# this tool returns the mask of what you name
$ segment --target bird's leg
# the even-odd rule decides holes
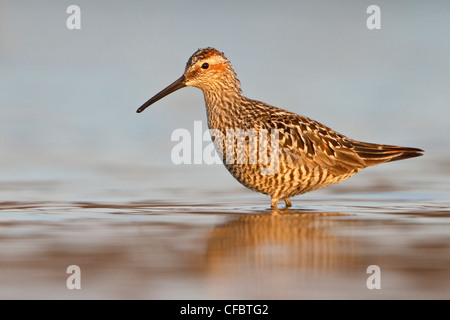
[[[290,198],[284,198],[285,204],[286,202],[286,207],[291,207],[292,205],[290,200],[288,199]]]
[[[277,208],[277,207],[279,200],[278,198],[273,198],[272,196],[271,201],[271,208]]]

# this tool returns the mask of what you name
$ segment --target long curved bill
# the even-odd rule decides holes
[[[184,75],[178,79],[167,87],[158,93],[141,106],[141,107],[135,112],[140,113],[146,109],[149,106],[166,96],[173,92],[186,86],[185,81],[186,80]]]

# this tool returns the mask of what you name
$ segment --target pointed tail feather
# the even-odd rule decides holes
[[[422,156],[424,151],[422,149],[416,148],[387,145],[382,145],[378,144],[368,143],[357,141],[352,141],[352,143],[354,150],[365,162],[369,166],[380,164],[385,162],[389,162],[401,160],[415,157]]]

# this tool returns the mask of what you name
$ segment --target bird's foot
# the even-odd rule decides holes
[[[278,205],[279,199],[273,198],[271,200],[271,208],[274,209],[278,208]],[[284,198],[285,204],[286,204],[286,208],[288,208],[292,206],[291,201],[290,202],[289,198]]]

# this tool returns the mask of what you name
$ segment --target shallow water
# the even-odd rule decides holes
[[[83,298],[190,299],[308,299],[332,298],[395,299],[450,299],[450,90],[449,2],[376,1],[382,11],[382,30],[370,31],[366,26],[368,4],[363,1],[286,1],[282,7],[276,2],[164,2],[78,1],[82,14],[82,30],[71,31],[66,28],[67,4],[50,1],[0,1],[0,298],[79,299]],[[198,47],[213,46],[226,53],[239,77],[244,94],[310,117],[350,137],[365,141],[425,148],[424,157],[369,168],[338,185],[296,197],[290,210],[269,211],[269,198],[242,188],[221,165],[173,165],[171,132],[182,127],[193,132],[194,121],[201,120],[206,130],[205,112],[201,92],[191,87],[178,91],[139,115],[134,112],[142,103],[181,75],[187,59]],[[81,268],[81,290],[66,288],[67,266],[76,265]],[[381,273],[381,289],[367,289],[368,267],[377,264]]]
[[[176,167],[171,170],[159,170],[159,175],[169,180],[163,188],[167,199],[157,200],[157,191],[143,189],[141,182],[155,175],[142,167],[142,176],[133,183],[118,179],[124,174],[117,168],[100,180],[89,180],[90,191],[79,187],[84,183],[24,181],[18,186],[24,199],[34,196],[75,200],[35,201],[0,201],[0,268],[0,298],[127,299],[283,299],[359,298],[368,299],[450,299],[450,202],[447,196],[450,185],[444,182],[423,190],[422,185],[427,186],[427,179],[410,178],[405,168],[417,168],[417,162],[403,162],[401,174],[393,175],[402,165],[394,164],[371,169],[335,186],[294,198],[292,209],[269,210],[269,199],[240,187],[218,167]],[[66,285],[68,265],[78,265],[81,270],[81,290],[69,290]],[[365,272],[370,265],[379,265],[381,289],[368,289],[366,282],[370,274]],[[180,191],[175,175],[183,180],[195,180],[188,192]],[[202,177],[201,171],[217,175],[217,181],[224,181],[221,187]],[[105,181],[106,176],[127,187],[122,190]],[[97,189],[96,200],[82,199],[84,193],[91,193]],[[435,169],[430,169],[425,176],[432,177]]]

